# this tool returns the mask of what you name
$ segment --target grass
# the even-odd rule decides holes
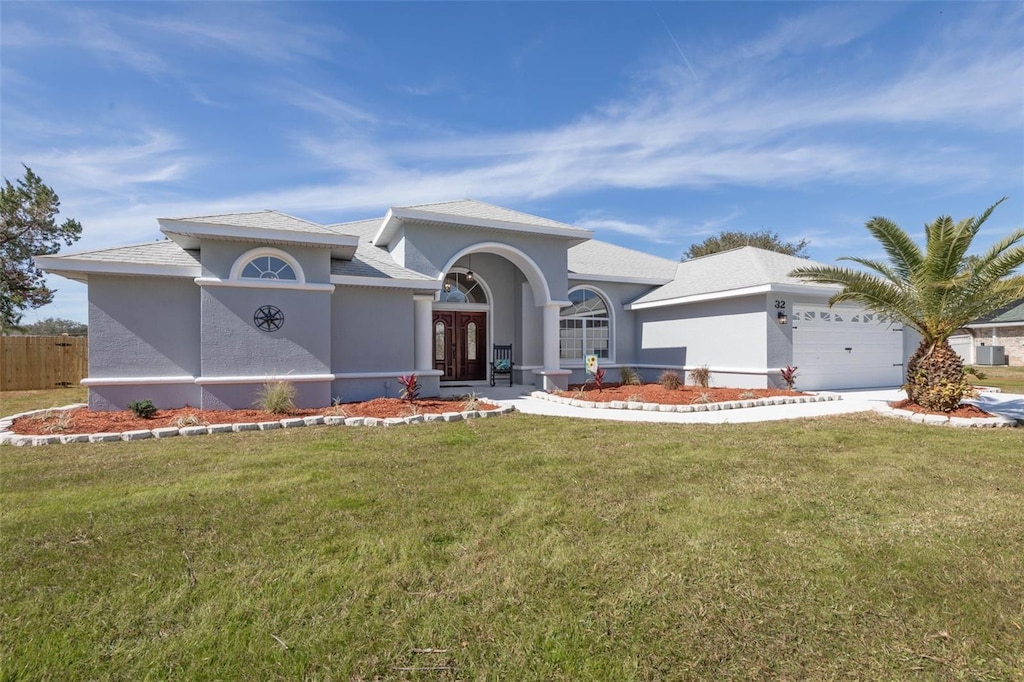
[[[986,375],[986,379],[978,379],[970,377],[973,383],[1001,388],[1004,392],[1024,394],[1024,366],[976,366],[977,369]]]
[[[189,439],[34,448],[0,448],[0,658],[4,679],[610,679],[1020,679],[1024,666],[1024,456],[1024,434],[1016,430],[962,430],[929,427],[868,415],[749,425],[638,425],[519,416],[392,429],[312,428]]]
[[[7,416],[31,410],[65,406],[69,404],[88,402],[88,388],[80,387],[59,388],[46,390],[16,391],[10,391],[0,392],[0,416]]]

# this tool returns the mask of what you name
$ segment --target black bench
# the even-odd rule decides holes
[[[500,345],[494,344],[492,359],[490,363],[490,385],[495,387],[495,379],[496,375],[508,375],[509,379],[509,386],[513,386],[513,371],[514,363],[512,359],[512,345]]]

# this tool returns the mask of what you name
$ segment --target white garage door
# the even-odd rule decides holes
[[[821,306],[793,304],[793,365],[798,367],[796,387],[802,390],[820,390],[850,388],[891,387],[903,384],[903,343],[902,326],[880,315],[849,306]]]

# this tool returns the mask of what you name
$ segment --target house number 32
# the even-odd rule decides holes
[[[786,302],[783,300],[775,300],[774,305],[775,309],[781,310],[785,310],[786,306]]]

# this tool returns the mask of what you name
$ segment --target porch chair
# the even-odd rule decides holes
[[[512,345],[501,345],[495,344],[493,347],[492,361],[490,363],[490,386],[495,387],[495,376],[501,374],[507,374],[509,378],[509,386],[513,386],[513,371],[514,363],[512,359]]]

